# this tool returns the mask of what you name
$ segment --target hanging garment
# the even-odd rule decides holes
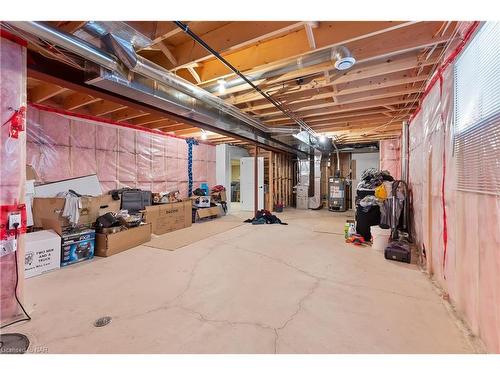
[[[63,217],[67,218],[71,225],[74,226],[78,223],[79,219],[79,211],[82,207],[80,196],[73,192],[62,192],[57,194],[57,197],[61,197],[65,198],[65,202],[62,214]]]

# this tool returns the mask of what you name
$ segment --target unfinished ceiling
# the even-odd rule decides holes
[[[371,142],[399,135],[402,121],[407,119],[417,107],[427,80],[443,58],[445,47],[456,38],[457,22],[388,22],[384,21],[364,22],[345,21],[323,22],[196,22],[187,22],[190,29],[262,89],[302,119],[317,133],[337,137],[344,143]],[[154,42],[150,47],[139,50],[139,54],[220,97],[271,127],[294,126],[294,122],[248,85],[240,80],[222,63],[170,21],[149,22],[126,22]],[[62,108],[66,110],[160,130],[184,137],[190,136],[201,137],[201,130],[178,120],[128,106],[123,103],[90,95],[31,76],[27,85],[30,102]],[[338,45],[346,46],[357,61],[351,69],[344,71],[335,70],[329,50]],[[208,132],[208,140],[217,143],[246,144],[244,140]],[[86,22],[51,22],[51,25],[75,34]],[[217,88],[222,78],[227,89],[222,93]]]

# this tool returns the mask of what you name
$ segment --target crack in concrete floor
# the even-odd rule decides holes
[[[308,289],[307,293],[298,300],[295,311],[286,319],[282,325],[275,327],[258,322],[242,321],[223,319],[212,319],[207,317],[201,312],[185,306],[181,303],[173,303],[183,297],[189,290],[191,286],[197,270],[201,263],[213,253],[219,249],[212,247],[209,251],[198,259],[193,266],[190,272],[190,276],[182,292],[170,301],[163,305],[153,309],[126,317],[131,318],[137,316],[143,316],[147,314],[162,310],[177,308],[196,316],[199,321],[209,323],[236,325],[251,325],[266,330],[272,330],[275,336],[274,343],[274,353],[278,354],[279,331],[284,330],[289,323],[302,311],[304,301],[313,295],[322,279],[298,268],[278,259],[245,249],[237,245],[231,244],[224,241],[220,241],[221,243],[232,246],[239,249],[283,264],[314,279],[314,283],[312,287]]]
[[[308,276],[312,278],[338,285],[356,288],[365,289],[387,293],[417,300],[432,302],[432,299],[428,298],[423,298],[406,294],[400,293],[393,291],[381,288],[377,288],[369,285],[355,284],[348,281],[343,281],[333,280],[327,277],[316,275],[310,272],[300,268],[285,261],[281,259],[277,258],[255,251],[245,248],[239,245],[233,245],[237,249],[260,256],[282,264],[295,270]]]
[[[291,344],[290,340],[281,336],[291,328],[293,333],[297,328],[296,324],[290,325],[294,320],[303,313],[306,302],[314,295],[321,285],[337,285],[381,292],[422,301],[430,301],[432,300],[372,286],[353,283],[349,280],[333,280],[327,276],[322,276],[284,260],[240,245],[242,237],[250,236],[248,239],[250,243],[255,240],[252,236],[254,232],[242,232],[237,235],[233,232],[233,242],[224,239],[211,237],[207,251],[200,256],[181,271],[188,274],[187,279],[182,281],[173,291],[174,296],[155,307],[129,315],[125,314],[115,314],[113,319],[121,319],[125,320],[140,317],[163,310],[177,309],[189,314],[202,323],[214,324],[217,328],[224,326],[252,326],[272,334],[271,346],[269,352],[279,353],[282,346],[281,351],[286,350],[286,346]],[[290,295],[294,298],[289,307],[293,309],[291,313],[281,317],[272,324],[267,324],[257,321],[247,320],[217,319],[212,318],[204,311],[186,306],[183,299],[195,284],[196,276],[202,277],[198,272],[202,264],[214,254],[227,250],[228,246],[233,249],[248,253],[263,259],[280,264],[310,279],[311,285],[303,292]],[[83,339],[94,332],[93,330],[71,335],[63,336],[46,341],[47,344],[62,340]],[[364,269],[359,260],[354,259],[354,261],[347,262],[344,266]],[[298,321],[299,327],[303,322],[304,316]],[[374,269],[369,269],[370,272],[377,272],[382,270]],[[311,230],[311,226],[304,226],[304,229]],[[204,250],[198,247],[199,252]],[[166,250],[154,250],[163,252]],[[182,313],[178,319],[182,319]],[[233,243],[238,240],[238,244]]]

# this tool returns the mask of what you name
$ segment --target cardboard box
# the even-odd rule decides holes
[[[227,197],[225,189],[224,191],[217,192],[213,192],[211,195],[216,202],[227,202]]]
[[[120,211],[121,204],[121,200],[114,200],[110,194],[105,194],[107,195],[102,195],[100,201],[99,214],[97,215],[101,216],[109,212],[116,212]]]
[[[95,255],[103,257],[107,257],[132,248],[138,246],[151,240],[151,224],[150,223],[111,234],[102,234],[98,233],[96,236],[96,250]]]
[[[198,196],[193,202],[196,207],[204,208],[208,208],[210,207],[211,197],[209,196]]]
[[[95,250],[95,230],[91,229],[86,229],[76,232],[63,233],[61,236],[61,267],[64,266],[82,261],[93,258]]]
[[[41,198],[35,196],[33,200],[33,219],[35,227],[41,227],[45,229],[55,229],[51,226],[47,227],[43,225],[43,221],[55,220],[60,221],[60,226],[64,227],[69,225],[69,221],[61,216],[65,202],[65,198]],[[80,215],[78,224],[87,225],[94,223],[99,215],[99,211],[101,203],[101,196],[97,197],[81,197],[82,208],[80,210]]]
[[[205,208],[201,208],[197,209],[197,215],[198,219],[202,219],[215,216],[219,217],[220,215],[220,210],[221,210],[220,206],[214,206],[216,207]]]
[[[184,200],[186,201],[151,206],[147,206],[143,212],[143,218],[146,223],[151,223],[152,227],[152,233],[159,235],[191,226],[192,222],[192,210],[191,212],[192,205],[191,200]]]
[[[25,278],[29,278],[35,276],[60,268],[61,250],[61,238],[58,234],[51,230],[45,230],[43,231],[33,232],[25,234]]]

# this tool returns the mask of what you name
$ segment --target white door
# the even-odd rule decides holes
[[[241,210],[250,211],[254,211],[254,167],[254,157],[244,157],[240,159],[240,194]],[[257,160],[258,166],[258,209],[264,209],[264,158],[259,156]]]

